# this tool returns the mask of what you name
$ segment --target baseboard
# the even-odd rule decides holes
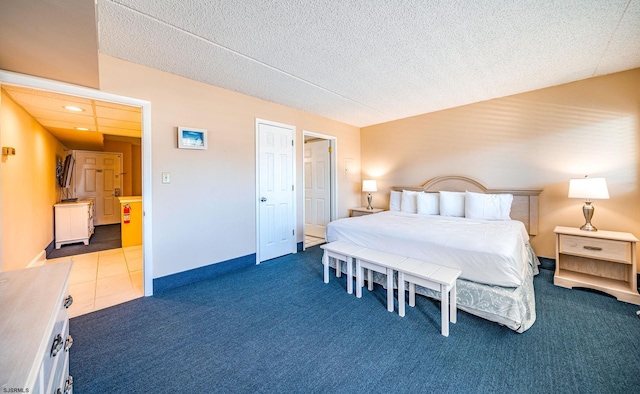
[[[156,294],[179,287],[187,285],[204,280],[214,278],[223,274],[239,270],[256,264],[256,254],[252,254],[198,268],[158,278],[153,279],[153,293]]]
[[[40,266],[45,264],[46,258],[46,250],[43,250],[35,256],[27,266],[27,268]]]

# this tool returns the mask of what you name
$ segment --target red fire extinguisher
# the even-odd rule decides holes
[[[130,208],[129,204],[125,204],[123,208],[123,220],[124,224],[129,224],[130,222],[130,214],[131,206]]]

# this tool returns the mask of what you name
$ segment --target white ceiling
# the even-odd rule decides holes
[[[94,150],[103,150],[103,145],[105,138],[117,139],[139,144],[141,133],[141,109],[139,108],[85,98],[8,85],[3,85],[2,89],[19,105],[64,145],[69,149]],[[63,108],[69,105],[75,106],[83,110],[79,112],[71,111]],[[78,131],[77,127],[87,128],[87,131]]]
[[[500,0],[486,1],[462,0],[440,1],[412,0],[315,0],[249,1],[227,0],[97,0],[99,51],[105,54],[348,123],[360,127],[640,67],[640,0]]]

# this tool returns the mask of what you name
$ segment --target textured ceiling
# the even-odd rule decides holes
[[[98,0],[99,51],[105,54],[362,127],[411,116],[640,67],[640,0],[582,0],[532,1],[528,0],[462,1],[386,0],[366,1],[290,0],[286,1],[140,0]]]

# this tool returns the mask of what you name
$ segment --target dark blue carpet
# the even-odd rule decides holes
[[[53,249],[47,250],[46,257],[47,259],[51,259],[101,251],[106,250],[121,248],[121,223],[116,224],[104,225],[95,226],[94,233],[89,240],[89,244],[85,245],[81,242],[70,244],[62,245],[60,249]]]
[[[497,393],[637,393],[640,387],[640,322],[635,313],[639,307],[593,292],[560,288],[552,285],[553,271],[544,270],[535,278],[537,320],[531,329],[522,334],[460,311],[457,324],[451,324],[449,338],[441,337],[439,302],[417,296],[417,308],[408,308],[406,318],[387,312],[385,291],[377,285],[374,292],[363,291],[362,300],[347,294],[345,279],[332,276],[329,285],[322,282],[321,248],[315,246],[304,252],[269,261],[260,265],[71,319],[70,330],[75,342],[71,352],[70,371],[74,378],[74,393],[273,392],[322,393],[326,392]]]

